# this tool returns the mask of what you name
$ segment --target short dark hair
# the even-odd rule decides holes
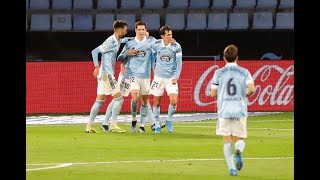
[[[225,58],[227,61],[228,62],[234,62],[238,56],[238,49],[235,45],[231,44],[232,45],[228,45],[224,50],[223,54]]]
[[[163,26],[162,26],[159,31],[160,36],[161,35],[165,35],[166,30],[167,31],[171,31],[170,30],[172,31],[172,29],[167,25]]]
[[[137,26],[142,25],[144,25],[146,29],[147,27],[147,26],[145,22],[141,21],[137,21],[135,24],[135,28],[137,28]]]
[[[126,26],[128,26],[126,22],[121,20],[115,20],[113,24],[113,27],[114,29],[123,28]]]

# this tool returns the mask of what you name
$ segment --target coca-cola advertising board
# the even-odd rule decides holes
[[[26,81],[27,85],[26,94],[26,110],[27,114],[34,113],[86,113],[90,112],[91,107],[95,100],[96,96],[96,88],[97,84],[96,80],[93,76],[93,62],[27,62],[26,71]],[[256,86],[256,92],[250,97],[248,103],[249,111],[294,111],[294,60],[267,61],[257,60],[243,61],[239,60],[238,65],[246,68],[250,71]],[[178,80],[179,90],[177,112],[216,112],[216,98],[211,98],[209,94],[213,75],[216,70],[224,66],[226,62],[220,61],[188,61],[184,59],[180,79]],[[161,112],[166,112],[168,108],[169,100],[165,91],[161,106]],[[121,112],[130,112],[130,97],[126,97]],[[100,112],[105,112],[107,105],[111,101],[111,97],[107,96],[105,105],[100,110]],[[116,63],[116,68],[115,76],[118,77],[120,63]],[[153,95],[149,99],[152,106]]]

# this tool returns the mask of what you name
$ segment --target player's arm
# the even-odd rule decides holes
[[[124,75],[126,73],[126,69],[124,65],[127,63],[127,59],[125,59],[125,60],[121,62],[120,66],[120,70]]]
[[[173,81],[174,85],[176,83],[179,78],[180,74],[181,74],[182,66],[182,51],[181,47],[179,47],[176,52],[176,60],[177,66],[175,78]]]
[[[213,84],[212,82],[211,87],[210,96],[213,97],[217,97],[218,95],[217,88],[218,90],[218,84],[216,72],[213,77]]]
[[[98,58],[100,51],[100,49],[101,48],[97,47],[91,51],[92,58],[94,63],[94,70],[93,75],[96,79],[97,77],[97,75],[99,71],[99,65]]]
[[[255,87],[253,79],[249,71],[248,70],[248,75],[246,81],[247,89],[246,96],[248,97],[252,95],[253,94],[254,94],[256,88]]]

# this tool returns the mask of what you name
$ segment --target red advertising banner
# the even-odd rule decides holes
[[[96,97],[96,88],[97,84],[96,80],[93,76],[93,62],[27,62],[26,67],[26,113],[89,113],[92,105]],[[259,60],[243,61],[239,60],[238,64],[250,70],[256,86],[256,92],[249,99],[249,111],[294,111],[294,60],[266,61]],[[215,71],[226,64],[222,61],[205,61],[197,60],[189,61],[183,60],[182,72],[178,81],[179,89],[177,112],[216,112],[216,98],[211,98],[210,95],[211,80]],[[168,108],[169,100],[165,92],[162,99],[161,112],[166,112]],[[130,112],[130,97],[126,97],[121,112]],[[112,98],[108,96],[105,105],[99,110],[104,113],[108,104]],[[117,63],[115,76],[117,77],[119,73],[119,63]],[[153,96],[150,96],[150,103],[153,104]]]

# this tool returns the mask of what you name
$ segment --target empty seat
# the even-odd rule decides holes
[[[233,5],[233,4],[232,0],[213,0],[213,2],[211,8],[212,9],[231,9]]]
[[[164,7],[164,0],[145,0],[144,3],[144,4],[143,8],[148,9],[160,9]]]
[[[135,29],[135,14],[118,14],[116,19],[125,21],[126,23],[127,21],[128,27],[128,31],[136,30]]]
[[[181,13],[179,14],[175,14],[167,13],[166,16],[166,25],[168,25],[174,30],[184,30],[185,28],[185,15]]]
[[[253,25],[252,29],[272,29],[273,27],[273,22],[272,13],[270,12],[256,12],[255,14],[254,12],[253,21]]]
[[[237,0],[235,6],[235,8],[239,8],[250,9],[254,9],[256,5],[256,0]]]
[[[80,10],[89,10],[93,9],[93,4],[92,0],[73,0],[73,9]]]
[[[29,28],[28,21],[28,16],[26,16],[26,31],[28,31],[28,26]]]
[[[158,31],[160,27],[160,15],[158,14],[142,14],[141,16],[141,20],[145,22],[146,22],[147,26],[147,30],[150,31],[154,31],[154,30]]]
[[[283,12],[281,13],[277,13],[276,16],[276,24],[275,29],[294,29],[294,13],[290,12],[291,13],[287,12]]]
[[[72,0],[52,0],[52,9],[55,10],[71,10],[72,8]]]
[[[120,8],[123,9],[139,9],[141,7],[140,2],[141,4],[140,0],[121,0],[121,4]]]
[[[30,5],[29,9],[32,10],[44,10],[49,9],[49,0],[28,0],[30,1]]]
[[[31,22],[30,31],[49,31],[50,29],[50,18],[49,14],[32,14],[31,17]]]
[[[273,9],[277,8],[278,1],[276,0],[257,0],[257,4],[256,8],[273,8]]]
[[[114,14],[96,14],[96,19],[95,30],[101,30],[112,31],[113,29],[113,24],[115,19],[114,18]]]
[[[186,30],[203,30],[207,27],[206,18],[206,14],[204,13],[189,13],[187,16],[187,21]]]
[[[210,4],[210,0],[190,0],[190,3],[188,8],[193,9],[204,9],[209,8]]]
[[[280,0],[279,7],[280,8],[294,8],[294,0]]]
[[[29,0],[26,0],[26,11],[29,7]]]
[[[188,0],[169,0],[167,8],[172,9],[187,9],[188,5],[189,5]]]
[[[52,31],[70,31],[72,27],[71,18],[71,14],[53,14],[52,17]]]
[[[226,29],[228,27],[228,23],[227,18],[228,20],[228,14],[226,13],[211,13],[209,14],[208,15],[208,24],[207,29]]]
[[[228,29],[248,29],[249,25],[248,13],[230,13],[229,16],[229,24]]]
[[[100,10],[112,10],[117,8],[117,0],[98,0],[97,3],[97,9]]]
[[[92,15],[90,14],[74,14],[73,21],[73,31],[91,31],[93,28]]]

